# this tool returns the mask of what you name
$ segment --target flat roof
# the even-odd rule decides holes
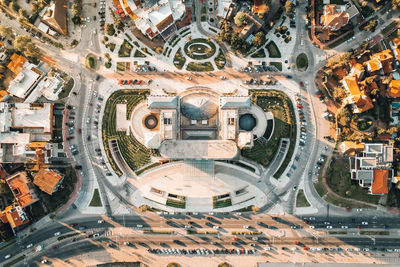
[[[230,140],[166,140],[161,143],[160,149],[160,153],[164,156],[168,158],[175,159],[230,159],[234,158],[237,154],[238,150],[235,142]]]
[[[15,78],[15,79],[10,82],[8,89],[8,91],[10,94],[20,98],[25,98],[29,93],[29,89],[31,89],[33,85],[37,82],[41,75],[40,71],[39,71],[35,69],[35,65],[29,63],[28,67],[18,74]]]
[[[16,103],[12,111],[12,127],[21,128],[36,128],[43,129],[43,132],[48,133],[52,131],[52,104],[48,103],[44,103],[42,107],[31,107],[31,105],[26,103]]]

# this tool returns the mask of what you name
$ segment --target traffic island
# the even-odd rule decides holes
[[[184,49],[185,54],[189,57],[195,60],[202,60],[207,59],[211,57],[215,54],[216,50],[216,47],[214,43],[206,39],[201,38],[198,38],[191,40],[185,44]]]
[[[296,66],[299,71],[306,71],[308,67],[308,58],[306,54],[304,53],[302,53],[298,55],[296,59]]]
[[[88,55],[87,55],[85,60],[85,64],[88,69],[92,70],[96,68],[96,59],[94,55],[90,54]]]

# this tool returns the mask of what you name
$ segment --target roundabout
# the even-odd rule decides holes
[[[184,49],[185,54],[192,59],[197,60],[202,60],[210,58],[216,53],[216,46],[213,42],[203,38],[197,38],[192,40],[191,40],[185,44]]]

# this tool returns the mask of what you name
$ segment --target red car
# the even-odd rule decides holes
[[[300,82],[300,85],[303,86],[304,86],[304,84],[301,80]]]
[[[358,225],[357,228],[360,229],[365,228],[361,225]]]
[[[296,245],[298,244],[298,241],[296,241],[292,242]]]
[[[74,227],[78,225],[75,223],[70,224],[71,227]]]
[[[347,210],[349,212],[353,210],[350,208],[346,208],[346,212]]]
[[[298,104],[297,106],[298,108],[302,108],[304,107],[300,104]]]
[[[119,80],[118,84],[121,85],[123,84],[123,80]]]
[[[306,246],[302,249],[305,250],[309,250],[310,248]]]
[[[139,85],[144,81],[140,80],[138,81],[138,85]]]
[[[128,80],[127,84],[131,84],[133,81],[134,80]]]
[[[81,128],[78,128],[78,133],[81,134]]]

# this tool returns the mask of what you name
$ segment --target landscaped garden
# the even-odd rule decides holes
[[[107,156],[114,171],[120,176],[123,174],[113,159],[108,143],[109,140],[117,140],[121,155],[132,170],[135,170],[149,163],[151,155],[158,155],[158,151],[148,149],[135,139],[132,134],[128,135],[124,132],[116,132],[116,104],[127,104],[127,117],[129,118],[135,106],[140,102],[146,99],[150,91],[144,90],[120,90],[115,92],[108,98],[103,117],[102,133],[104,148]]]
[[[179,48],[176,53],[173,61],[176,68],[181,69],[184,65],[186,61],[186,58],[182,55],[181,48]]]
[[[147,56],[146,55],[142,53],[142,52],[137,49],[136,48],[134,55],[134,57],[139,57],[143,58]]]
[[[222,50],[223,49],[219,49],[219,53],[218,54],[214,59],[216,65],[218,69],[223,69],[226,63],[226,59],[224,54]]]
[[[198,63],[194,62],[190,62],[187,66],[186,70],[189,71],[204,72],[209,71],[213,71],[214,69],[211,63],[211,62]]]
[[[296,59],[296,63],[297,69],[305,71],[308,67],[308,59],[306,54],[304,53],[302,53],[298,55]]]
[[[268,52],[270,58],[281,58],[281,54],[276,44],[274,43],[276,42],[270,41],[266,46],[266,48]]]
[[[118,56],[121,57],[130,57],[131,52],[133,48],[133,44],[132,46],[127,40],[124,40],[120,47],[119,51],[118,52]]]
[[[290,144],[288,152],[281,166],[274,175],[275,178],[279,178],[289,163],[293,153],[296,141],[296,121],[292,104],[288,96],[284,92],[273,90],[251,90],[250,94],[252,97],[252,102],[255,103],[266,111],[272,112],[274,116],[274,131],[268,142],[263,137],[256,140],[253,147],[249,149],[242,149],[242,155],[267,167],[271,162],[278,151],[281,138],[290,138]]]
[[[251,58],[264,58],[266,57],[265,50],[263,49],[261,49],[257,51],[251,55]]]
[[[357,129],[361,131],[364,131],[369,129],[373,124],[373,122],[371,118],[362,118],[357,121]]]
[[[96,65],[96,60],[94,56],[92,55],[88,55],[86,58],[85,64],[86,62],[86,67],[90,69],[94,69]]]
[[[96,188],[94,191],[94,193],[91,201],[89,205],[89,206],[94,207],[100,207],[102,206],[101,197],[100,199],[99,189]]]
[[[209,58],[214,55],[216,51],[216,47],[214,43],[213,42],[203,38],[197,38],[192,40],[191,40],[185,44],[184,49],[185,54],[191,58],[197,60],[201,60]]]
[[[270,62],[270,65],[275,67],[278,69],[276,70],[282,71],[282,63],[280,62]]]

